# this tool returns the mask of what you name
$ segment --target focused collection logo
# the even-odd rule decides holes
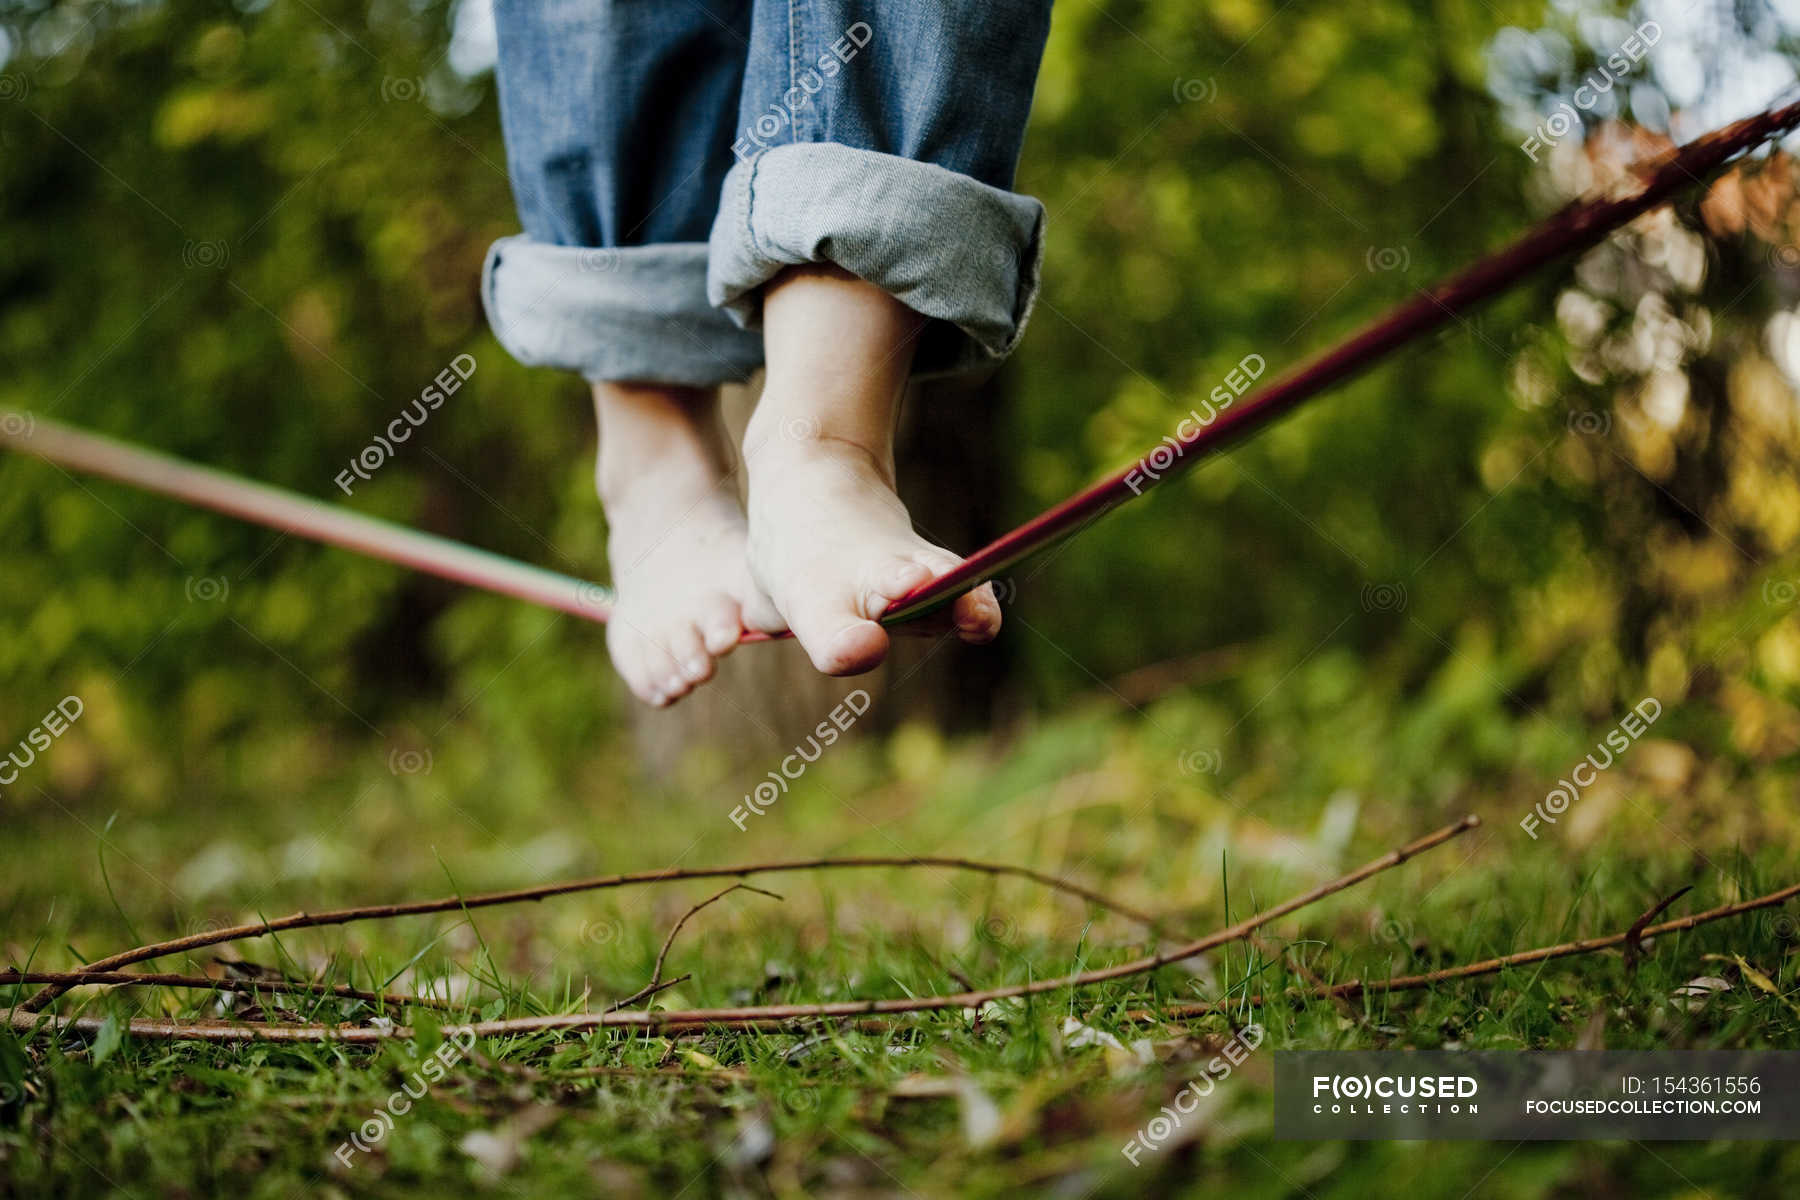
[[[1313,1075],[1311,1084],[1312,1112],[1319,1115],[1356,1115],[1474,1114],[1480,1111],[1473,1099],[1479,1095],[1479,1080],[1469,1075],[1391,1075],[1345,1074],[1341,1075]]]
[[[1800,1051],[1487,1051],[1426,1049],[1279,1051],[1275,1053],[1274,1133],[1282,1140],[1494,1140],[1800,1138]]]

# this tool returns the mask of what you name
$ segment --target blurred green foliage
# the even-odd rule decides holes
[[[1240,653],[1226,676],[1187,680],[1226,735],[1403,706],[1413,784],[1430,791],[1441,768],[1552,768],[1595,722],[1652,688],[1723,748],[1776,761],[1800,748],[1800,636],[1757,592],[1795,542],[1792,389],[1763,332],[1792,283],[1756,236],[1700,234],[1690,200],[1679,224],[1640,228],[1576,268],[1559,268],[1014,576],[1025,711],[1043,712],[1123,672],[1224,646]],[[600,573],[604,528],[590,489],[592,433],[578,381],[512,364],[486,330],[476,291],[483,248],[514,227],[490,77],[452,66],[453,5],[424,0],[44,4],[7,0],[0,108],[0,400],[315,495],[453,355],[474,354],[478,373],[352,502],[353,506],[575,573]],[[1047,288],[1013,375],[1021,519],[1151,444],[1249,352],[1280,370],[1526,226],[1556,198],[1559,176],[1521,153],[1517,107],[1567,93],[1617,43],[1624,9],[1505,0],[1374,0],[1350,10],[1241,0],[1059,3],[1020,181],[1051,213]],[[62,695],[83,695],[92,715],[4,805],[34,805],[33,789],[157,808],[208,790],[237,800],[359,772],[456,724],[471,750],[466,779],[531,805],[606,765],[619,708],[596,629],[11,457],[0,461],[0,730],[25,730]],[[1689,333],[1672,363],[1605,351],[1644,338],[1647,305]],[[1787,34],[1754,4],[1724,18],[1742,42],[1782,53]],[[1623,113],[1656,132],[1671,108],[1647,71]],[[1567,330],[1579,303],[1596,306],[1577,346]],[[1669,374],[1681,375],[1684,403],[1667,422]],[[1674,272],[1673,252],[1699,256],[1700,271]]]
[[[0,932],[7,962],[65,966],[125,943],[291,906],[539,882],[563,874],[835,851],[976,853],[1100,881],[1129,903],[1203,921],[1381,851],[1467,810],[1490,818],[1465,858],[1395,877],[1322,922],[1344,976],[1374,977],[1611,928],[1697,878],[1709,902],[1789,880],[1799,746],[1800,442],[1800,233],[1785,165],[1771,160],[1632,228],[1012,575],[1018,725],[962,747],[917,724],[837,753],[744,834],[724,817],[747,780],[637,774],[598,629],[14,457],[0,455],[0,754],[71,693],[84,716],[0,798]],[[485,246],[516,228],[478,23],[449,0],[0,0],[0,401],[328,499],[347,462],[457,354],[474,355],[476,374],[348,505],[580,575],[604,570],[588,408],[579,381],[511,363],[485,328],[476,286]],[[1617,182],[1619,133],[1565,141],[1535,164],[1518,143],[1645,15],[1589,0],[1370,0],[1348,7],[1251,0],[1061,0],[1019,178],[1051,214],[1046,289],[1009,381],[1018,520],[1137,456],[1252,352],[1278,372],[1518,231],[1577,189]],[[1711,951],[1741,953],[1791,983],[1793,924],[1786,917],[1667,943],[1641,974],[1604,959],[1440,993],[1371,1027],[1323,1005],[1286,1023],[1292,1040],[1567,1046],[1604,1010],[1626,1044],[1779,1039],[1784,1010],[1751,989],[1697,1017],[1662,1001]],[[277,1143],[302,1175],[337,1142],[340,1119],[276,1105],[187,1143],[149,1122],[198,1105],[164,1070],[268,1098],[356,1084],[343,1065],[265,1049],[160,1055],[134,1047],[113,1068],[58,1059],[56,1120],[16,1135],[113,1146],[99,1161],[128,1179],[186,1176],[190,1152],[255,1177]],[[901,881],[801,894],[781,918],[721,904],[685,999],[741,1002],[777,957],[800,963],[792,998],[929,985],[994,893]],[[682,899],[516,911],[484,929],[356,931],[298,952],[308,972],[406,967],[612,993],[636,985]],[[1627,118],[1647,152],[1681,113],[1684,136],[1759,106],[1792,75],[1793,31],[1755,1],[1697,15],[1594,115]],[[1666,1167],[1629,1147],[1417,1156],[1408,1148],[1290,1152],[1213,1133],[1204,1180],[1287,1194],[1269,1159],[1322,1178],[1341,1161],[1455,1196],[1501,1154],[1500,1195],[1608,1187]],[[1512,823],[1645,693],[1668,713],[1554,836],[1529,845]],[[1054,908],[1017,908],[1024,935],[979,968],[1031,973],[1135,938]],[[710,1156],[705,1128],[614,1104],[604,1154]],[[965,1061],[1041,1085],[1052,1043],[978,1035]],[[1101,1162],[1156,1100],[1133,1092],[1118,1114],[1080,1123]],[[1712,1184],[1773,1159],[1678,1159]],[[460,1159],[421,1121],[397,1154]],[[938,1164],[945,1135],[930,1127],[919,1169]]]

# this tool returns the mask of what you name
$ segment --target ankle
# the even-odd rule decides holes
[[[596,490],[607,513],[614,515],[669,496],[713,489],[730,474],[728,448],[719,419],[717,394],[709,389],[603,382],[594,384],[593,393],[599,429],[599,450],[595,472]]]
[[[767,463],[805,458],[853,456],[865,460],[892,487],[894,472],[893,442],[897,416],[919,338],[929,321],[883,290],[830,264],[812,264],[782,271],[764,290],[763,309],[767,371],[762,399],[745,433],[744,456]]]
[[[828,430],[812,417],[785,417],[773,412],[759,422],[757,410],[746,430],[742,456],[753,481],[757,476],[778,477],[783,471],[812,462],[833,461],[852,468],[865,468],[874,472],[890,490],[897,488],[893,439],[890,430],[872,438],[861,431]]]

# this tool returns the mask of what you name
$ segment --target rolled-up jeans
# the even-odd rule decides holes
[[[1049,21],[1045,0],[497,0],[500,101],[509,172],[524,233],[497,241],[484,269],[483,298],[496,336],[521,362],[576,370],[589,379],[703,385],[744,380],[761,364],[760,288],[789,266],[828,262],[880,287],[929,319],[915,358],[915,374],[936,376],[1003,359],[1018,341],[1036,294],[1042,255],[1043,205],[1010,190]]]

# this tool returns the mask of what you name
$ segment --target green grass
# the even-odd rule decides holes
[[[1673,773],[1685,725],[1674,713],[1556,828],[1533,842],[1516,822],[1588,735],[1509,717],[1513,763],[1454,766],[1494,740],[1468,711],[1380,718],[1395,705],[1268,711],[1247,735],[1200,699],[1174,696],[1137,715],[1089,704],[1000,745],[946,744],[923,728],[836,749],[742,834],[726,818],[747,784],[703,765],[662,783],[630,777],[619,746],[595,747],[570,785],[523,786],[492,765],[500,736],[474,720],[441,742],[430,775],[392,775],[374,752],[337,754],[279,803],[235,803],[222,787],[180,806],[107,812],[105,784],[73,806],[49,799],[7,818],[0,925],[11,964],[63,969],[145,939],[292,910],[516,886],[579,874],[820,854],[952,853],[1031,865],[1083,881],[1197,934],[1298,892],[1470,810],[1483,828],[1270,927],[1268,948],[1238,946],[1134,980],[896,1022],[887,1030],[521,1037],[484,1040],[348,1169],[332,1155],[438,1046],[431,1015],[285,995],[279,1005],[311,1021],[418,1020],[420,1040],[377,1047],[174,1044],[124,1037],[0,1040],[0,1183],[18,1195],[696,1195],[953,1194],[1340,1196],[1768,1196],[1800,1174],[1800,1151],[1780,1144],[1277,1143],[1270,1132],[1273,1052],[1285,1047],[1643,1048],[1800,1046],[1796,1006],[1738,979],[1736,954],[1792,990],[1796,925],[1777,909],[1657,940],[1634,972],[1617,952],[1553,962],[1436,989],[1336,1004],[1281,995],[1297,984],[1290,946],[1324,979],[1379,979],[1621,928],[1676,887],[1695,885],[1671,915],[1750,896],[1800,878],[1777,807],[1738,800],[1786,787],[1788,767],[1699,754]],[[924,994],[1038,978],[1144,953],[1146,933],[1127,920],[1019,881],[937,871],[879,870],[758,877],[782,899],[739,891],[694,917],[670,954],[669,973],[693,975],[656,1001],[682,1007]],[[220,953],[365,986],[469,998],[486,1018],[596,1008],[641,986],[673,921],[721,885],[705,881],[282,935]],[[1174,1139],[1133,1167],[1120,1150],[1243,1020],[1262,1022],[1267,1040]],[[218,999],[168,991],[89,992],[62,1001],[60,1011],[116,1017],[216,1015]],[[1141,1026],[1127,1011],[1194,998],[1237,1002],[1230,1015]],[[1672,990],[1703,973],[1735,984],[1694,1012],[1671,1002]],[[1133,1049],[1070,1045],[1061,1030],[1071,1017]],[[207,952],[159,968],[204,971]],[[1240,1003],[1253,990],[1275,997],[1257,1013]],[[1221,748],[1196,772],[1192,746]]]

